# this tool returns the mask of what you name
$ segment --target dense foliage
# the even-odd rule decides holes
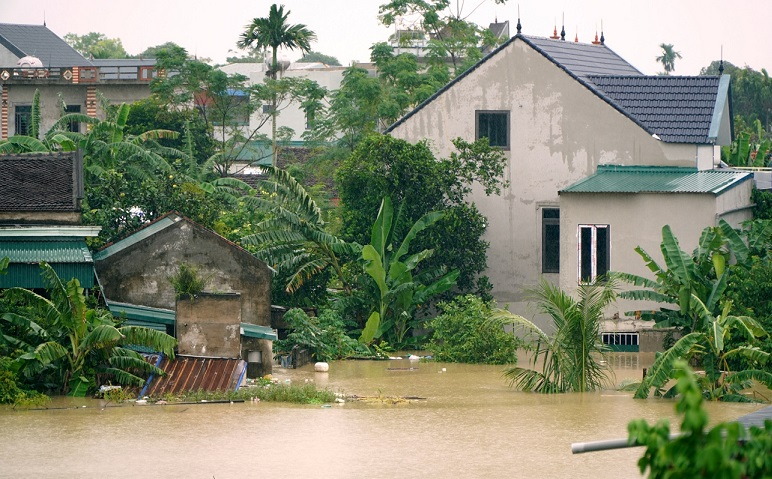
[[[452,302],[439,302],[438,307],[440,312],[435,318],[428,322],[427,327],[431,329],[431,339],[427,345],[435,360],[448,362],[499,364],[515,364],[517,360],[517,349],[523,345],[520,339],[512,333],[505,331],[502,322],[491,319],[492,305],[473,295],[457,296]]]
[[[680,396],[676,404],[676,411],[683,415],[679,437],[670,438],[669,420],[662,420],[652,426],[642,419],[628,423],[629,443],[647,447],[645,453],[637,463],[642,474],[648,470],[650,479],[679,478],[767,478],[772,468],[772,421],[766,420],[763,428],[752,427],[747,432],[739,422],[721,423],[707,430],[708,416],[702,406],[702,389],[697,378],[684,360],[675,363],[676,388]]]
[[[277,355],[289,352],[295,347],[308,350],[317,361],[329,361],[349,358],[353,356],[371,356],[369,349],[354,339],[347,335],[347,326],[336,311],[332,309],[321,309],[318,316],[310,316],[300,308],[293,308],[285,313],[283,320],[290,326],[292,330],[285,339],[274,342],[273,348]]]

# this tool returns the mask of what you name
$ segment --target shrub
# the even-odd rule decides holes
[[[206,279],[201,276],[195,266],[184,263],[181,263],[177,272],[168,278],[172,284],[178,299],[185,296],[193,297],[202,292],[206,284]]]
[[[344,323],[336,311],[329,309],[322,309],[317,317],[310,317],[302,310],[298,308],[292,308],[284,315],[284,319],[292,329],[285,340],[274,341],[274,351],[289,351],[296,346],[309,351],[317,361],[328,361],[336,359],[342,359],[354,356],[371,356],[370,351],[363,345],[346,334]]]
[[[505,331],[501,322],[490,319],[492,304],[472,295],[457,296],[452,302],[440,302],[438,306],[442,313],[428,323],[434,333],[427,347],[438,361],[470,363],[503,364],[516,364],[517,360],[516,352],[522,342],[512,334]]]

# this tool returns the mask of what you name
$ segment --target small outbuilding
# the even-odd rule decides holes
[[[272,270],[263,262],[239,246],[214,232],[176,213],[169,213],[123,239],[111,244],[94,254],[95,271],[108,305],[116,316],[122,316],[133,323],[166,329],[178,338],[180,354],[225,357],[238,357],[248,362],[248,377],[256,377],[271,373],[272,341],[276,339],[276,333],[271,327],[271,288]],[[206,294],[192,298],[178,298],[170,280],[182,265],[192,266],[205,281]]]

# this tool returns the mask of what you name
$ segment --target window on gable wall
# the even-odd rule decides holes
[[[504,149],[509,149],[509,111],[476,111],[476,134],[475,138],[479,139],[484,137],[488,138],[490,146],[494,146]]]
[[[580,283],[589,283],[594,281],[600,276],[605,276],[609,272],[610,260],[610,238],[609,225],[579,225],[578,230],[578,279]]]
[[[560,269],[560,210],[557,208],[542,208],[542,273],[559,273]]]

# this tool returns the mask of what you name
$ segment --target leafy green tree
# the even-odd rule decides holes
[[[656,58],[656,61],[661,63],[663,66],[665,76],[668,75],[675,70],[675,60],[683,58],[679,52],[675,51],[673,44],[667,44],[663,43],[659,45],[662,50],[662,54]]]
[[[301,309],[293,308],[286,312],[282,319],[293,329],[284,340],[274,341],[274,351],[283,352],[289,352],[295,347],[308,350],[317,361],[330,361],[371,355],[370,351],[363,345],[346,334],[346,324],[334,309],[322,309],[317,316],[310,316]]]
[[[182,48],[177,44],[171,41],[155,46],[151,46],[147,48],[138,56],[149,59],[153,58],[157,58],[160,51],[164,51],[178,49]]]
[[[745,316],[734,316],[730,314],[731,302],[724,303],[721,314],[716,316],[692,293],[694,308],[701,318],[698,327],[682,337],[669,349],[657,357],[635,394],[635,398],[645,399],[653,386],[659,395],[673,396],[674,390],[662,391],[667,382],[671,379],[677,361],[698,358],[706,374],[698,380],[703,389],[703,393],[708,399],[730,401],[749,401],[740,391],[749,388],[751,380],[759,381],[772,388],[772,373],[757,369],[768,362],[770,353],[763,351],[753,344],[767,335],[762,326],[752,318]],[[733,372],[731,371],[729,358],[741,357],[757,368]],[[728,349],[728,340],[733,337],[744,337],[747,341],[736,347]]]
[[[389,136],[373,135],[362,141],[353,154],[342,162],[335,176],[340,197],[341,237],[362,244],[369,242],[368,232],[375,220],[382,198],[388,196],[397,204],[402,204],[405,212],[395,228],[399,236],[421,217],[430,211],[443,211],[445,215],[416,240],[416,248],[434,250],[434,255],[421,264],[420,271],[430,271],[442,267],[459,270],[458,292],[487,292],[487,278],[480,276],[485,269],[487,244],[482,238],[486,220],[474,206],[464,202],[473,182],[478,181],[489,194],[499,193],[503,182],[504,159],[500,151],[489,147],[485,141],[469,143],[459,139],[453,141],[457,151],[446,159],[436,159],[426,143],[412,144]]]
[[[707,431],[708,416],[702,406],[703,398],[698,379],[685,361],[674,362],[674,375],[677,380],[676,389],[680,395],[675,407],[677,412],[683,415],[679,436],[671,437],[669,420],[661,420],[655,425],[649,425],[643,418],[628,423],[629,443],[647,447],[638,463],[642,475],[648,470],[650,479],[707,477],[714,478],[767,478],[772,467],[772,421],[766,420],[763,428],[752,426],[748,432],[739,422],[720,423]]]
[[[251,48],[258,49],[271,48],[271,68],[266,73],[269,78],[276,80],[279,69],[277,54],[279,48],[286,48],[291,50],[298,49],[302,52],[311,52],[310,43],[316,39],[316,34],[303,24],[291,24],[287,22],[290,11],[284,12],[284,7],[273,4],[270,8],[268,17],[255,17],[242,34],[238,43],[239,48]],[[271,164],[276,167],[277,150],[276,146],[276,130],[277,102],[273,99],[271,111],[273,155]]]
[[[73,33],[69,33],[64,36],[64,40],[77,51],[86,58],[105,59],[111,59],[128,58],[128,55],[123,46],[121,40],[117,38],[113,39],[107,38],[105,34],[96,32],[91,32],[84,35],[78,35]]]
[[[424,230],[440,219],[444,213],[438,212],[430,212],[419,218],[400,241],[395,227],[398,223],[403,209],[395,216],[390,198],[384,197],[377,217],[372,227],[370,243],[362,248],[362,257],[366,274],[370,276],[377,286],[376,298],[371,307],[371,312],[360,337],[361,342],[368,344],[388,333],[390,343],[402,348],[406,337],[414,325],[415,308],[419,305],[426,303],[428,299],[453,287],[458,277],[458,271],[442,272],[431,277],[429,282],[426,277],[414,277],[413,272],[420,262],[432,255],[434,251],[426,249],[408,256],[411,242]]]
[[[6,296],[36,308],[36,315],[22,315],[10,312],[2,315],[2,322],[11,324],[37,338],[35,343],[23,342],[7,336],[3,340],[34,347],[15,358],[20,369],[27,368],[37,371],[49,365],[55,366],[58,378],[57,390],[81,397],[97,386],[97,382],[112,381],[122,384],[140,386],[145,379],[137,375],[143,372],[163,375],[163,371],[147,362],[141,355],[127,347],[132,346],[148,346],[173,358],[176,340],[164,333],[147,328],[132,326],[117,327],[109,313],[88,308],[83,290],[76,278],[64,283],[47,263],[41,263],[42,275],[46,283],[50,299],[23,288],[11,288],[5,291]]]
[[[432,330],[430,342],[426,345],[436,361],[470,363],[501,364],[517,364],[517,349],[522,343],[517,337],[506,331],[502,322],[491,319],[493,304],[473,295],[457,296],[452,302],[438,302],[439,314],[426,325]]]
[[[311,63],[318,62],[323,63],[329,66],[342,66],[337,58],[318,52],[309,51],[309,52],[299,59],[298,62],[302,62]]]
[[[490,42],[490,38],[485,37],[483,28],[469,21],[468,17],[479,5],[470,12],[465,11],[465,3],[446,0],[392,0],[379,6],[379,18],[382,24],[388,27],[398,24],[399,20],[405,17],[418,18],[417,30],[427,33],[431,39],[429,43],[430,59],[434,65],[449,64],[455,75],[460,74],[482,57],[481,46]],[[497,4],[504,4],[507,0],[493,0]]]
[[[555,332],[550,336],[526,318],[501,309],[495,310],[491,317],[495,320],[508,322],[528,340],[533,350],[530,368],[515,366],[506,370],[504,374],[513,386],[520,390],[548,393],[583,392],[601,389],[609,384],[609,369],[603,360],[607,348],[600,342],[600,329],[604,316],[604,309],[616,299],[615,282],[609,281],[579,285],[577,292],[579,301],[543,279],[538,288],[532,291],[539,312],[549,315]]]

